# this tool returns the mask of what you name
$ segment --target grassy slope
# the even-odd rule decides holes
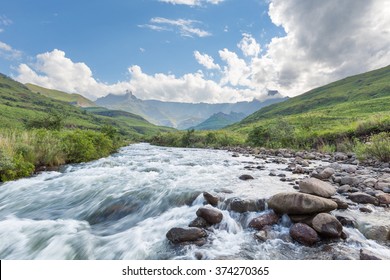
[[[51,111],[64,115],[65,121],[65,126],[69,128],[76,128],[98,130],[105,124],[111,125],[117,128],[121,134],[131,138],[136,138],[145,134],[149,135],[157,133],[161,131],[168,131],[169,129],[155,126],[138,116],[126,113],[124,114],[115,113],[109,114],[110,110],[102,109],[95,109],[89,112],[77,107],[71,105],[67,102],[56,100],[31,91],[24,85],[17,82],[1,74],[0,75],[0,128],[18,128],[22,129],[29,120],[44,117]],[[64,93],[56,95],[64,98]],[[102,114],[101,111],[106,111],[106,114]],[[51,93],[56,92],[49,90]]]
[[[364,125],[373,127],[366,127],[368,131],[362,131],[362,133],[375,132],[378,122],[385,125],[380,130],[390,129],[390,65],[383,68],[362,74],[346,78],[330,84],[312,90],[306,93],[283,102],[266,107],[249,116],[239,123],[228,128],[243,133],[247,133],[256,126],[268,126],[277,123],[282,118],[295,127],[301,133],[318,137],[330,135],[350,135],[356,133]]]
[[[96,105],[94,102],[80,95],[75,93],[71,94],[56,90],[44,88],[36,85],[30,84],[29,83],[24,85],[31,91],[37,93],[39,93],[47,97],[58,100],[70,103],[73,103],[78,106],[83,107],[95,107]]]

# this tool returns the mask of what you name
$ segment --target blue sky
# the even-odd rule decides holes
[[[364,0],[325,1],[315,0],[102,0],[89,1],[83,0],[2,0],[0,12],[0,71],[24,83],[29,82],[55,89],[80,93],[92,99],[111,93],[120,94],[130,89],[138,98],[196,102],[228,102],[265,98],[268,89],[278,90],[284,95],[294,96],[312,88],[346,76],[385,66],[390,63],[389,56],[390,52],[389,1],[383,0],[370,1]],[[376,20],[366,20],[372,16]]]

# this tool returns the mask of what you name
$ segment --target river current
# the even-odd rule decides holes
[[[254,238],[254,231],[248,228],[249,221],[260,214],[255,212],[239,213],[223,210],[223,221],[210,229],[207,241],[203,246],[170,244],[165,235],[173,227],[186,227],[196,216],[196,210],[204,204],[203,191],[216,193],[225,198],[235,197],[246,198],[267,198],[281,191],[294,191],[291,185],[276,176],[269,176],[270,170],[282,170],[287,165],[271,163],[265,164],[263,160],[242,156],[234,157],[227,151],[157,147],[147,144],[136,144],[123,148],[112,156],[88,163],[64,166],[59,172],[43,172],[33,177],[10,182],[0,185],[0,259],[310,259],[357,258],[360,248],[366,248],[390,260],[390,246],[366,239],[357,229],[345,228],[349,238],[344,241],[329,241],[310,247],[300,245],[289,238],[288,234],[291,223],[287,217],[282,217],[282,222],[273,227],[274,238],[262,242]],[[244,169],[249,161],[267,168],[248,171]],[[245,173],[251,174],[255,180],[242,181],[238,177]],[[378,217],[386,210],[377,209]],[[290,177],[301,178],[290,173]]]

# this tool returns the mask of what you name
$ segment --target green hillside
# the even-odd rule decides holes
[[[36,120],[48,120],[53,116],[59,116],[65,128],[72,129],[78,128],[82,129],[99,130],[105,125],[109,125],[114,127],[124,136],[131,139],[137,139],[145,135],[151,135],[163,131],[170,131],[171,129],[159,127],[149,123],[144,119],[136,115],[124,112],[120,114],[118,111],[111,111],[103,108],[97,109],[89,109],[76,107],[69,104],[69,100],[66,93],[39,88],[39,93],[33,92],[26,86],[11,79],[4,75],[0,74],[0,129],[10,128],[23,129],[27,127]],[[47,95],[55,95],[55,99],[45,96]],[[62,99],[68,100],[61,101],[56,99]],[[69,95],[71,99],[74,95]]]
[[[37,93],[39,93],[47,97],[58,100],[70,103],[72,105],[73,105],[81,107],[96,107],[96,104],[92,101],[86,98],[81,95],[75,93],[71,94],[56,90],[44,88],[39,86],[28,83],[24,85],[31,91]]]
[[[286,101],[263,108],[228,129],[249,135],[249,142],[258,145],[265,145],[272,143],[276,146],[292,146],[315,147],[322,144],[339,142],[346,138],[362,137],[381,132],[390,130],[390,65],[383,68],[343,79],[333,83],[317,88]]]
[[[221,129],[225,127],[234,123],[238,122],[243,119],[246,115],[242,113],[238,113],[232,112],[230,114],[226,114],[221,112],[214,114],[203,122],[194,127],[193,128],[193,129],[198,130],[214,130]]]

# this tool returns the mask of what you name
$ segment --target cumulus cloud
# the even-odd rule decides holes
[[[194,51],[194,56],[198,63],[204,66],[205,68],[210,70],[215,69],[220,69],[220,67],[218,64],[214,63],[214,59],[210,56],[206,54],[202,54],[198,51]]]
[[[171,31],[178,30],[181,36],[188,37],[207,37],[213,35],[209,32],[195,27],[196,24],[200,24],[200,21],[185,19],[180,19],[174,20],[161,17],[156,17],[151,19],[149,24],[138,25],[139,27],[144,28],[148,28],[157,31]]]
[[[241,49],[244,55],[248,57],[248,56],[257,57],[259,54],[261,50],[260,44],[258,44],[256,40],[250,34],[244,33],[242,39],[237,46]]]
[[[215,5],[225,1],[226,0],[159,0],[160,2],[171,3],[169,4],[180,5],[197,6],[201,6],[201,5],[210,3]]]
[[[8,60],[13,60],[21,58],[22,54],[22,52],[13,48],[9,45],[1,41],[0,42],[0,57],[4,58]]]

